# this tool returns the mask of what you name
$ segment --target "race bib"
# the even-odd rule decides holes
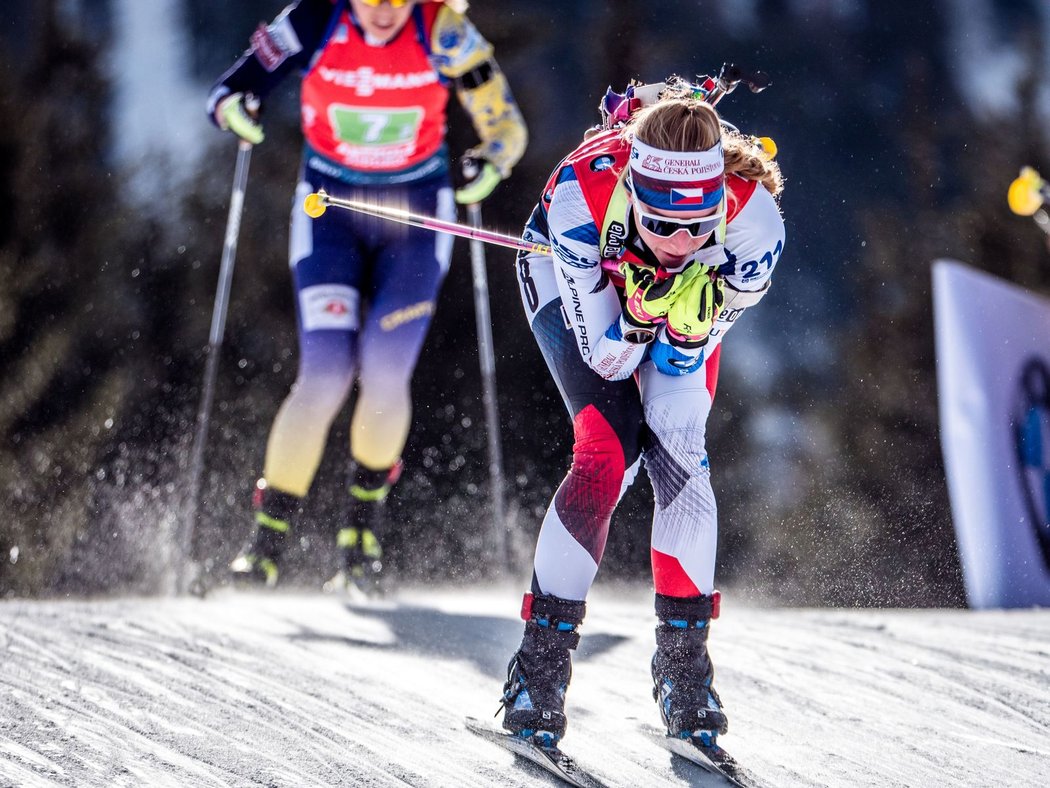
[[[329,107],[330,124],[337,139],[344,143],[357,146],[372,146],[399,145],[410,142],[415,143],[424,114],[422,107],[414,107],[391,109],[368,107],[354,107],[346,105],[334,104]]]

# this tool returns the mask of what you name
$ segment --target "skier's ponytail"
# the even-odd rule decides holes
[[[745,136],[726,128],[723,132],[723,146],[725,162],[725,173],[735,174],[748,180],[757,181],[774,196],[779,196],[783,189],[783,177],[778,166],[752,137]]]

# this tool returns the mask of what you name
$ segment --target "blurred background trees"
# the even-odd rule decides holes
[[[963,602],[938,438],[929,263],[952,256],[1043,293],[1050,286],[1047,248],[1037,227],[1008,213],[1004,191],[1023,163],[1047,171],[1047,60],[1037,3],[949,0],[935,4],[753,0],[739,3],[534,2],[510,4],[475,0],[470,16],[492,42],[531,128],[527,157],[484,207],[486,225],[511,233],[520,228],[553,165],[580,140],[607,85],[716,71],[724,60],[764,69],[775,83],[759,97],[739,91],[719,107],[743,131],[775,137],[788,186],[782,202],[789,238],[771,294],[728,340],[709,438],[721,522],[720,583],[779,604],[939,605]],[[14,9],[0,24],[0,500],[0,594],[168,590],[172,534],[185,502],[184,460],[191,441],[236,145],[230,137],[208,129],[195,156],[171,156],[176,138],[201,121],[207,86],[243,49],[254,25],[277,14],[282,2],[171,0],[156,3],[179,19],[185,88],[196,101],[166,135],[155,135],[156,156],[134,160],[126,153],[130,106],[118,99],[130,78],[150,86],[150,66],[115,68],[124,41],[115,31],[125,3],[46,0]],[[248,533],[251,486],[261,470],[266,432],[295,374],[295,337],[286,253],[287,219],[298,162],[297,85],[290,79],[266,105],[267,140],[253,159],[211,437],[196,552],[208,568],[221,570]],[[403,479],[392,504],[395,562],[410,580],[472,579],[488,575],[486,461],[466,245],[457,241],[456,256],[415,381],[416,416]],[[520,310],[510,251],[489,249],[507,484],[523,578],[544,508],[568,465],[570,426]],[[344,514],[346,419],[339,420],[311,498],[290,580],[316,586],[332,566],[331,534]],[[643,482],[631,490],[615,518],[602,576],[644,577],[648,571],[649,494]],[[468,122],[453,108],[450,141],[454,155],[474,143]],[[175,105],[174,92],[164,89],[149,98]]]

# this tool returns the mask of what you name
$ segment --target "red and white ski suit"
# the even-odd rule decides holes
[[[656,502],[652,525],[651,553],[656,593],[688,598],[713,592],[717,528],[717,513],[704,434],[715,390],[721,341],[742,312],[762,298],[785,242],[784,224],[774,197],[760,185],[730,174],[727,179],[729,217],[723,243],[708,244],[691,258],[716,268],[724,283],[726,302],[714,325],[702,361],[687,373],[661,362],[677,352],[660,334],[650,345],[626,343],[621,330],[622,293],[610,271],[619,259],[654,260],[635,230],[626,202],[617,202],[618,177],[630,147],[615,130],[583,143],[558,166],[524,231],[525,241],[551,244],[554,254],[521,253],[518,260],[519,285],[530,325],[573,419],[574,441],[572,465],[545,514],[535,553],[533,592],[574,600],[584,600],[600,565],[614,508],[636,473],[638,460],[643,457]]]

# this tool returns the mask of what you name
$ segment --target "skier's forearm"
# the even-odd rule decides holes
[[[527,143],[527,131],[524,120],[514,99],[507,81],[494,58],[492,46],[465,16],[445,6],[438,12],[432,35],[432,60],[442,75],[452,80],[459,100],[467,113],[481,141],[480,145],[468,152],[472,156],[488,161],[497,169],[501,177],[506,178],[523,154]]]
[[[502,72],[496,70],[486,82],[471,90],[460,91],[458,95],[462,105],[471,117],[472,123],[481,141],[481,145],[472,150],[473,154],[492,163],[505,179],[523,154],[528,140],[527,128],[519,109],[513,99],[506,79]]]
[[[565,315],[574,332],[581,357],[596,374],[607,380],[621,380],[630,376],[644,357],[645,345],[630,343],[624,339],[625,330],[620,303],[611,286],[596,287],[603,275],[599,268],[586,271],[566,265],[555,253],[556,275]]]
[[[326,0],[299,0],[284,9],[270,25],[261,25],[250,35],[250,46],[234,64],[216,82],[209,93],[208,110],[214,122],[215,107],[222,98],[233,93],[251,93],[260,98],[264,97],[291,72],[306,65],[323,40],[333,13],[333,5]]]

